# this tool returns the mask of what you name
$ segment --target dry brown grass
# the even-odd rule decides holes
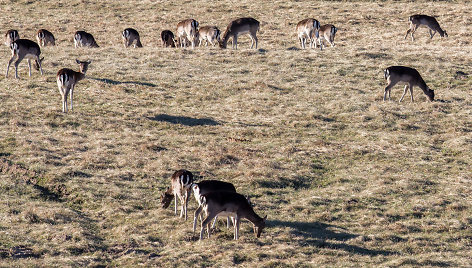
[[[330,2],[244,1],[198,1],[73,1],[64,4],[59,1],[1,1],[0,29],[18,28],[21,37],[32,39],[39,28],[46,28],[55,34],[58,46],[43,48],[45,75],[28,77],[26,63],[20,63],[19,79],[0,77],[0,266],[133,266],[138,265],[168,267],[189,266],[244,267],[355,266],[470,266],[472,233],[471,182],[472,116],[471,112],[472,26],[469,2]],[[221,225],[211,239],[199,243],[192,233],[190,220],[185,222],[159,207],[158,195],[168,185],[171,173],[181,167],[210,178],[233,182],[241,193],[251,195],[257,213],[268,216],[268,227],[259,239],[255,238],[248,223],[243,223],[239,242],[232,241],[232,233]],[[238,51],[202,48],[184,50],[160,48],[159,37],[162,30],[173,29],[179,20],[193,17],[203,25],[213,24],[223,29],[229,21],[240,16],[252,16],[261,21],[260,50],[249,50],[249,37],[241,37]],[[389,65],[405,65],[417,68],[431,88],[435,89],[438,101],[431,103],[416,87],[414,103],[381,102],[385,83],[382,70]],[[336,39],[337,46],[323,51],[300,51],[294,29],[298,20],[313,16],[323,23],[332,23],[339,28]],[[93,60],[86,79],[76,86],[74,111],[63,115],[55,78],[58,68],[75,67],[75,57]],[[429,40],[426,30],[419,29],[416,42],[402,39],[408,27],[408,16],[419,12],[436,16],[450,38]],[[81,29],[92,33],[101,47],[97,49],[73,49],[73,32]],[[127,27],[137,28],[141,35],[144,49],[123,49],[120,32]],[[5,68],[10,52],[3,44],[0,51]],[[398,100],[403,89],[399,86],[392,89],[392,99]],[[197,206],[192,198],[189,211]]]

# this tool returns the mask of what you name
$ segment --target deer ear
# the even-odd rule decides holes
[[[267,215],[263,218],[264,222],[267,218]]]
[[[76,58],[76,63],[78,64],[82,63],[77,59]]]
[[[87,62],[89,65],[92,61],[93,60],[88,60]]]

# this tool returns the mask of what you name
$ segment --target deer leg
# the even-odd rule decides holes
[[[408,87],[410,86],[406,85],[405,85],[403,94],[399,101],[400,103],[402,101],[408,90]]]
[[[233,40],[233,49],[237,49],[237,35],[234,35]]]
[[[31,59],[28,58],[27,60],[29,69],[29,77],[31,77]]]
[[[419,26],[420,25],[415,25],[411,32],[411,37],[413,42],[414,40],[414,34],[418,28]]]
[[[389,83],[385,89],[384,96],[383,100],[385,101],[387,96],[388,93],[388,98],[390,101],[390,94],[391,88],[398,82],[392,82],[389,78],[388,81]]]
[[[174,206],[175,210],[174,208],[175,215],[177,215],[177,202],[178,204],[177,200],[178,200],[177,194],[174,194],[174,199],[175,203],[174,201]]]
[[[202,223],[201,225],[200,240],[204,239],[203,238],[204,228],[207,227],[208,235],[208,239],[210,236],[210,227],[209,225],[211,221],[211,220],[218,214],[212,211],[211,210],[209,214]]]
[[[196,230],[197,220],[198,216],[202,216],[200,215],[203,207],[200,205],[197,209],[194,214],[193,232],[194,234]]]
[[[256,33],[254,33],[254,37],[253,37],[255,41],[255,49],[259,48],[258,47],[258,39]]]
[[[15,55],[13,55],[9,61],[7,65],[7,68],[5,77],[7,78],[8,76],[9,68],[11,64],[14,60],[15,59]]]
[[[239,236],[239,232],[240,220],[238,216],[236,215],[234,223],[234,240],[238,240]]]
[[[414,102],[413,93],[413,85],[410,84],[409,89],[411,97],[411,102]]]
[[[22,59],[23,61],[23,57],[18,56],[18,58],[16,62],[15,63],[15,78],[19,79],[18,74],[18,66],[21,61]]]
[[[71,86],[70,95],[70,108],[72,112],[73,109],[73,93],[75,85],[73,85]]]
[[[436,31],[433,32],[430,28],[429,31],[431,38],[432,39],[436,33]]]
[[[232,218],[228,216],[227,219],[227,228],[229,229],[231,224],[232,223],[230,223]]]
[[[213,230],[216,224],[216,222],[218,218],[218,216],[215,216],[215,217],[212,223],[211,227]]]
[[[37,57],[37,60],[36,60],[39,67],[39,69],[42,76],[43,74],[42,65],[42,61],[44,58],[43,56],[43,59],[41,59],[39,58],[39,54]]]

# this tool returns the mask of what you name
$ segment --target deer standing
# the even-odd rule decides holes
[[[388,98],[390,101],[390,96],[391,88],[400,82],[404,82],[408,84],[405,85],[403,94],[399,101],[400,102],[402,101],[407,92],[408,88],[410,92],[411,98],[411,102],[415,101],[414,100],[413,95],[413,87],[417,86],[423,90],[424,94],[426,94],[431,102],[434,100],[434,91],[429,88],[417,70],[413,68],[401,66],[391,66],[386,68],[384,72],[385,78],[387,80],[388,84],[385,89],[384,96],[383,100],[385,101],[388,93]]]
[[[190,196],[191,186],[193,182],[193,174],[186,170],[178,170],[172,175],[171,180],[171,187],[168,187],[166,191],[161,195],[161,202],[162,208],[167,208],[174,197],[175,201],[175,213],[177,216],[177,198],[179,198],[181,203],[181,208],[180,217],[184,216],[187,221],[187,209],[188,201]]]
[[[233,39],[232,46],[233,49],[237,49],[237,39],[239,35],[244,34],[249,34],[251,41],[251,49],[253,48],[255,43],[255,47],[257,50],[258,44],[257,31],[259,31],[260,23],[256,19],[248,17],[249,18],[240,18],[233,21],[227,26],[226,30],[223,35],[222,39],[220,42],[220,48],[226,48],[228,40],[231,38]]]
[[[25,58],[27,59],[29,68],[29,76],[31,76],[31,59],[35,59],[35,68],[39,70],[42,76],[43,74],[41,63],[45,59],[40,57],[41,51],[39,45],[33,41],[26,39],[18,39],[12,43],[11,43],[10,47],[12,56],[8,63],[5,77],[8,77],[9,68],[12,62],[16,59],[15,66],[15,78],[19,79],[18,74],[18,66],[21,61]]]
[[[407,30],[405,37],[405,39],[407,38],[408,34],[411,34],[412,41],[414,41],[415,40],[413,35],[418,28],[418,27],[422,26],[427,27],[429,28],[430,38],[432,39],[436,32],[439,32],[440,36],[443,37],[448,37],[446,31],[442,30],[439,24],[435,18],[431,16],[416,14],[418,15],[413,15],[409,17],[410,25],[410,29]]]
[[[65,114],[67,111],[67,100],[70,92],[70,109],[73,110],[73,93],[76,83],[81,80],[85,78],[85,75],[88,69],[88,65],[92,62],[90,61],[80,61],[76,58],[76,63],[79,64],[79,72],[74,71],[70,69],[64,68],[58,71],[56,78],[59,91],[62,97],[62,110]]]

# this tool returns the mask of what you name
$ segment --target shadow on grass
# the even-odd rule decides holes
[[[104,78],[99,78],[89,77],[89,79],[91,79],[113,85],[127,84],[131,84],[145,86],[151,87],[155,87],[158,86],[152,83],[143,82],[133,81],[120,81]]]
[[[174,124],[179,124],[187,126],[211,126],[220,125],[220,123],[212,119],[208,118],[194,118],[183,116],[175,116],[163,114],[160,114],[153,117],[146,117],[147,119],[155,121],[166,122]]]
[[[339,249],[356,254],[374,256],[381,255],[386,256],[400,253],[396,252],[382,250],[372,250],[353,245],[346,244],[342,242],[358,237],[358,235],[349,233],[342,228],[332,225],[316,222],[307,222],[289,221],[273,220],[268,222],[268,226],[276,226],[290,228],[292,234],[304,238],[300,242],[301,246],[311,245],[321,248]],[[328,240],[333,240],[336,242],[328,242]]]

